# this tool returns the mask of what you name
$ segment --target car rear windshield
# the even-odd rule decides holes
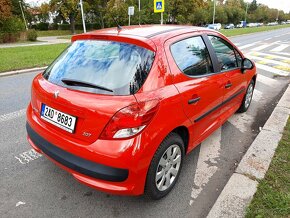
[[[147,77],[154,59],[154,52],[144,48],[131,44],[112,41],[96,40],[80,40],[73,43],[47,68],[43,75],[49,82],[68,88],[87,92],[111,95],[128,95],[136,93],[143,84]]]

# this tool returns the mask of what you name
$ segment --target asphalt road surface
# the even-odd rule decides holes
[[[196,149],[186,157],[180,178],[175,187],[169,195],[160,201],[150,201],[140,197],[115,196],[100,192],[80,184],[67,173],[42,156],[35,153],[31,148],[26,140],[25,119],[25,110],[30,98],[30,84],[37,72],[33,72],[24,74],[0,78],[0,158],[1,162],[0,173],[0,217],[194,217],[206,217],[209,211],[239,162],[270,114],[289,83],[290,65],[290,28],[266,32],[230,38],[234,43],[243,50],[245,54],[256,62],[259,74],[251,106],[247,113],[235,115]]]

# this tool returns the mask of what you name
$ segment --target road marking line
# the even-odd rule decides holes
[[[280,65],[276,66],[272,66],[275,68],[281,70],[290,72],[290,65],[289,67],[282,65],[278,66]]]
[[[16,156],[13,156],[22,164],[28,164],[28,163],[41,157],[42,157],[42,155],[34,150],[35,149],[31,149],[27,151],[20,154]]]
[[[221,145],[221,128],[219,128],[208,138],[201,144],[199,156],[194,181],[194,187],[192,188],[191,197],[189,204],[190,205],[192,205],[194,201],[198,196],[201,192],[206,184],[208,183],[210,179],[215,173],[218,169],[218,167],[214,165],[217,163],[217,159],[219,158]]]
[[[286,60],[282,60],[282,62],[290,64],[290,59]]]
[[[255,88],[253,95],[252,100],[258,102],[262,99],[262,94],[263,96],[262,92],[256,89]]]
[[[290,61],[290,58],[282,56],[270,54],[259,52],[250,52],[247,54],[255,56],[261,56],[270,57],[277,58],[285,60]]]
[[[26,109],[21,109],[23,110],[16,111],[11,113],[0,115],[0,123],[3,122],[13,119],[20,117],[24,115],[25,115],[26,111]]]
[[[266,63],[270,63],[278,65],[282,65],[288,67],[290,67],[290,65],[286,63],[279,61],[268,59],[256,56],[246,54],[248,55],[245,55],[251,59],[259,60],[264,62]]]
[[[255,120],[254,117],[248,114],[244,113],[245,114],[235,114],[231,117],[228,119],[228,123],[229,122],[234,126],[241,132],[244,133],[250,131],[251,131],[251,126],[254,120]],[[255,90],[254,93],[257,93],[255,92],[259,90]]]
[[[285,76],[289,76],[290,74],[290,73],[285,71],[281,70],[271,67],[264,65],[256,63],[255,64],[258,69],[259,69],[267,71],[273,73],[275,75]]]
[[[271,37],[264,40],[269,40],[273,38],[274,37]]]
[[[283,44],[269,51],[274,52],[279,52],[287,48],[288,47],[290,46],[288,45]]]
[[[254,51],[259,51],[264,49],[273,45],[273,43],[268,43],[270,44],[266,44],[250,49]]]
[[[290,53],[284,52],[276,52],[274,53],[286,56],[290,56]]]
[[[236,46],[240,49],[244,49],[255,45],[257,43],[250,43],[252,44],[247,44],[243,46]]]
[[[278,86],[281,84],[276,80],[268,77],[261,74],[258,74],[257,79],[257,81],[262,83],[273,87]]]

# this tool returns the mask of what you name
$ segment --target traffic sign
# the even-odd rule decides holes
[[[157,13],[164,12],[165,4],[164,5],[164,0],[154,0],[154,13]]]
[[[128,6],[128,15],[130,16],[134,15],[134,6],[130,6],[129,8]]]

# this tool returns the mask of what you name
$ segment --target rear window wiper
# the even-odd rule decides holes
[[[77,86],[93,88],[104,90],[109,92],[113,92],[114,91],[105,87],[101,86],[91,83],[83,81],[72,79],[64,78],[60,80],[67,85],[72,86]]]

